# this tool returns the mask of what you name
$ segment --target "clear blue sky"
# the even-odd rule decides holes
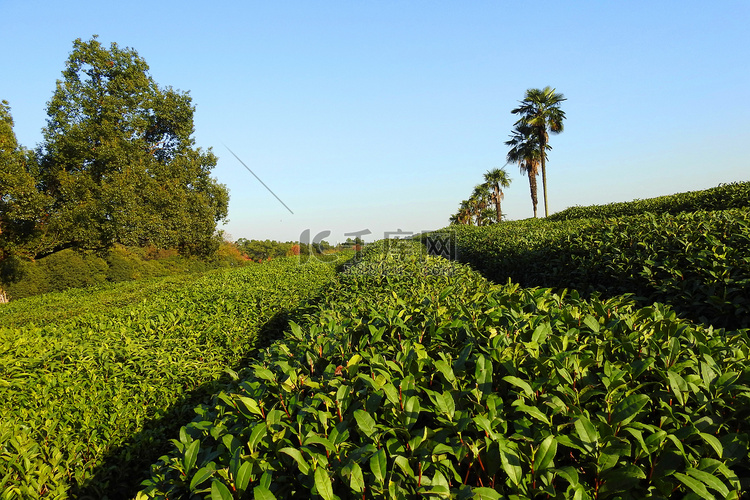
[[[195,106],[196,144],[213,149],[220,159],[213,175],[230,189],[229,223],[223,228],[235,238],[296,240],[304,229],[332,232],[329,242],[345,240],[344,233],[369,229],[366,240],[381,239],[386,231],[420,231],[443,227],[486,170],[502,166],[515,116],[510,113],[529,87],[553,86],[567,97],[565,131],[551,139],[548,175],[550,212],[571,206],[623,201],[712,187],[722,183],[750,180],[750,166],[745,151],[750,145],[750,28],[750,2],[615,2],[387,1],[379,0],[250,2],[132,1],[125,2],[0,0],[2,58],[0,62],[0,98],[10,101],[19,143],[31,148],[40,143],[45,110],[75,39],[99,35],[101,43],[132,47],[147,61],[158,84],[190,92]],[[527,178],[511,165],[507,166],[513,180],[502,208],[512,220],[532,216]],[[224,147],[226,143],[295,213],[291,215]]]

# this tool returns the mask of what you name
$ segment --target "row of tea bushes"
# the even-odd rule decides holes
[[[467,267],[441,259],[419,258],[419,250],[410,250],[404,258],[370,252],[331,286],[314,310],[290,327],[282,340],[269,347],[252,367],[241,372],[239,382],[196,410],[197,416],[174,436],[173,449],[153,466],[152,475],[137,498],[273,499],[294,498],[521,498],[639,499],[644,498],[736,498],[750,486],[748,447],[750,440],[750,349],[746,332],[717,331],[679,319],[663,305],[638,310],[628,297],[584,301],[576,293],[557,294],[548,289],[522,289],[515,285],[494,285]]]
[[[492,280],[503,283],[509,279],[524,286],[540,286],[575,289],[587,295],[595,291],[609,297],[632,292],[644,306],[656,301],[668,303],[682,315],[701,322],[732,329],[750,327],[750,212],[746,209],[707,212],[688,212],[675,215],[646,213],[634,216],[604,219],[580,219],[558,222],[546,220],[528,220],[483,227],[453,226],[445,230],[455,235],[459,259],[469,263]]]
[[[167,449],[169,437],[191,413],[194,406],[218,390],[220,379],[230,380],[228,374],[255,350],[265,335],[277,335],[269,325],[283,322],[284,315],[315,295],[336,276],[333,266],[313,261],[301,267],[296,259],[282,259],[265,264],[192,276],[190,283],[173,278],[145,283],[139,298],[132,284],[124,283],[112,289],[125,292],[121,303],[106,290],[78,291],[30,299],[28,304],[49,305],[58,321],[48,321],[45,308],[38,308],[35,315],[21,300],[7,305],[6,319],[0,330],[0,445],[0,499],[54,498],[131,498],[151,464]],[[65,304],[59,311],[53,307],[56,300]]]
[[[551,215],[547,219],[551,221],[558,221],[575,219],[592,218],[618,217],[642,214],[646,212],[676,214],[686,212],[725,210],[729,209],[750,207],[750,182],[737,182],[721,185],[715,188],[628,202],[612,203],[604,205],[578,206],[571,207]]]

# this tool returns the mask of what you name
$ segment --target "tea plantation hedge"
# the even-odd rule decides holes
[[[575,206],[549,216],[546,220],[553,221],[593,218],[618,217],[642,214],[648,212],[663,214],[677,214],[685,212],[711,211],[750,207],[750,182],[736,182],[709,189],[628,202],[605,204],[607,205]]]
[[[524,286],[539,286],[575,289],[586,295],[597,292],[609,297],[627,293],[634,293],[644,307],[656,301],[668,303],[682,315],[697,321],[732,329],[750,327],[750,210],[745,208],[719,211],[654,214],[649,212],[634,216],[598,219],[579,219],[556,222],[548,220],[528,220],[483,227],[469,226],[452,226],[446,229],[455,236],[459,259],[470,264],[491,279],[502,283],[509,279]]]
[[[0,469],[0,499],[58,498],[131,498],[147,474],[149,465],[167,450],[168,437],[192,416],[192,407],[217,391],[232,372],[266,337],[278,334],[268,326],[285,325],[285,314],[310,298],[335,277],[334,266],[313,261],[300,268],[296,259],[283,259],[264,264],[189,276],[182,276],[133,284],[127,283],[91,291],[74,291],[12,302],[0,309]]]
[[[173,449],[153,466],[152,474],[137,498],[271,499],[276,498],[551,498],[557,499],[736,498],[750,487],[750,370],[747,332],[716,330],[677,318],[666,305],[639,309],[629,297],[584,300],[575,292],[555,294],[552,290],[493,284],[467,267],[441,259],[422,258],[412,249],[401,255],[368,253],[329,288],[319,302],[287,330],[283,339],[266,349],[253,366],[240,372],[240,381],[196,409],[196,418],[174,436]]]

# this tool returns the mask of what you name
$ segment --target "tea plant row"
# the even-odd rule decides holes
[[[540,286],[576,289],[585,294],[597,292],[610,297],[631,292],[644,306],[656,301],[669,303],[681,314],[694,320],[731,329],[750,328],[750,209],[733,210],[688,212],[673,215],[646,213],[634,216],[599,219],[579,219],[556,222],[545,220],[526,220],[485,227],[453,226],[447,229],[456,237],[458,257],[497,282],[505,282],[509,279],[524,286]]]
[[[686,212],[725,210],[729,209],[750,207],[750,182],[736,182],[709,189],[628,202],[612,203],[604,205],[580,206],[571,207],[551,215],[547,219],[551,221],[558,221],[575,219],[592,218],[618,217],[642,214],[646,212],[676,214]]]
[[[132,495],[151,463],[166,450],[167,438],[191,415],[194,405],[219,390],[219,379],[230,379],[228,374],[264,340],[262,336],[278,334],[267,326],[282,322],[285,312],[297,308],[335,277],[333,266],[313,261],[300,267],[296,259],[283,259],[262,265],[207,273],[186,284],[184,277],[147,282],[140,297],[131,283],[114,288],[124,292],[121,303],[107,290],[90,293],[77,291],[8,304],[4,325],[0,330],[0,436],[0,498],[62,498],[80,496],[117,498],[129,489]],[[33,304],[50,306],[57,321],[44,321],[45,309],[29,310]],[[79,303],[98,296],[99,303]],[[120,305],[106,312],[107,305]],[[65,305],[55,309],[56,300]]]
[[[750,395],[748,332],[718,331],[677,318],[667,306],[640,308],[629,297],[584,300],[577,294],[493,284],[465,266],[408,252],[407,257],[366,251],[363,259],[332,284],[318,304],[289,328],[283,339],[264,350],[254,365],[240,373],[240,381],[196,409],[197,416],[174,437],[172,450],[155,465],[138,498],[270,499],[275,498],[537,498],[736,498],[749,487]]]

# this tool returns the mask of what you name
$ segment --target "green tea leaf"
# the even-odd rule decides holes
[[[248,439],[248,446],[250,451],[253,452],[262,439],[267,435],[267,428],[266,424],[261,422],[254,426]]]
[[[354,416],[357,422],[358,427],[364,434],[366,436],[371,439],[377,434],[377,426],[375,421],[366,411],[362,410],[357,410],[354,412]]]
[[[706,500],[715,500],[715,497],[709,493],[705,485],[700,481],[694,478],[679,472],[675,472],[674,475],[677,479],[689,488],[695,493]]]
[[[190,472],[195,465],[197,457],[198,452],[200,447],[200,440],[194,440],[186,449],[184,458],[183,462],[184,468],[186,473]]]
[[[240,467],[235,480],[235,486],[240,493],[244,492],[249,484],[251,478],[252,470],[252,462],[244,462]]]
[[[277,500],[270,490],[263,486],[256,486],[253,490],[253,496],[254,500]]]
[[[611,417],[611,423],[625,425],[633,420],[636,416],[650,400],[649,396],[645,394],[631,394],[616,404],[613,409]]]
[[[706,433],[701,432],[699,435],[703,440],[713,448],[719,458],[723,458],[723,447],[719,439],[713,435]]]
[[[217,479],[214,479],[211,486],[211,500],[233,500],[233,496],[230,490],[224,483]]]
[[[500,448],[501,463],[503,469],[513,484],[518,485],[520,484],[523,478],[523,471],[520,459],[516,451],[509,447],[501,443]]]
[[[385,449],[381,448],[374,454],[370,458],[370,468],[373,474],[377,480],[381,485],[383,484],[387,473],[387,459]]]
[[[550,467],[557,452],[557,443],[553,435],[548,435],[542,442],[536,452],[533,464],[535,473],[537,474],[541,471]]]
[[[489,394],[492,390],[492,382],[493,368],[491,359],[480,354],[476,357],[475,378],[479,390],[484,394]]]
[[[407,477],[413,477],[415,476],[414,472],[409,463],[408,459],[402,455],[400,455],[395,457],[394,462],[401,470]]]
[[[595,427],[588,418],[581,416],[575,421],[575,428],[580,439],[588,451],[592,451],[595,449],[598,442],[598,433]]]
[[[361,467],[355,462],[353,462],[351,472],[350,485],[351,489],[357,492],[364,492],[365,488],[365,482]]]
[[[198,487],[215,473],[215,469],[214,466],[207,466],[198,470],[195,474],[191,480],[190,485],[190,490],[195,491]]]
[[[325,500],[334,500],[332,485],[330,477],[326,471],[323,467],[316,467],[314,474],[315,486],[319,495]]]
[[[482,487],[478,487],[476,488],[472,488],[471,491],[474,498],[480,500],[499,500],[503,497],[496,491],[490,488]]]
[[[447,361],[440,359],[435,362],[435,368],[442,374],[446,381],[454,387],[456,383],[456,379],[455,375],[451,366]]]
[[[717,477],[704,471],[689,467],[685,472],[692,477],[700,481],[710,488],[720,493],[721,497],[727,497],[729,494],[729,490],[725,484]]]
[[[540,345],[544,343],[548,337],[552,334],[552,325],[546,321],[541,323],[537,326],[532,334],[531,338],[532,342],[536,342]]]
[[[676,397],[677,400],[680,405],[685,405],[685,400],[683,394],[689,390],[687,383],[679,374],[675,372],[670,370],[667,374],[671,388]]]
[[[418,419],[421,409],[419,398],[416,396],[412,396],[406,400],[405,404],[404,409],[406,415],[405,424],[407,428],[411,428],[415,424]]]
[[[571,466],[566,466],[554,469],[555,473],[565,479],[571,486],[575,486],[579,484],[579,478],[578,471]]]
[[[548,416],[541,411],[538,407],[528,405],[521,403],[517,399],[513,404],[518,410],[523,412],[532,417],[548,425],[551,425],[551,422]]]
[[[591,329],[594,333],[598,333],[600,330],[600,325],[598,320],[594,317],[590,315],[588,315],[584,318],[583,323]]]
[[[533,397],[534,393],[529,383],[517,377],[513,376],[506,376],[501,379],[515,386],[520,388],[524,391],[525,395],[529,397]]]
[[[288,455],[293,459],[294,459],[298,466],[301,473],[307,475],[309,470],[309,466],[303,457],[302,453],[297,449],[289,447],[286,447],[279,450],[279,451]]]

